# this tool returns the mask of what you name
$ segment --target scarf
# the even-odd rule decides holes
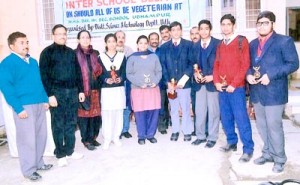
[[[140,51],[136,52],[135,52],[128,57],[128,58],[132,56],[140,56],[152,54],[153,52],[147,49],[148,50],[144,51],[138,52]]]
[[[90,55],[91,64],[92,68],[92,78],[95,79],[99,76],[100,76],[102,72],[102,68],[100,64],[98,62],[98,57],[96,53],[94,51],[91,45],[90,45],[88,49],[86,49],[82,48],[80,44],[78,44],[76,51],[77,58],[80,65],[82,74],[84,90],[85,95],[90,95],[90,87],[89,72],[88,62],[86,56],[86,55]]]

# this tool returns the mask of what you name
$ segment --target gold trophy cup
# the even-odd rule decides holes
[[[168,96],[169,99],[173,99],[177,98],[177,93],[175,89],[176,89],[176,85],[177,83],[175,79],[173,77],[171,80],[172,89],[174,90],[168,92],[167,96]]]

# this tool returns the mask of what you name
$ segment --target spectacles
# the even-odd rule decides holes
[[[271,21],[264,21],[262,22],[257,22],[256,25],[257,27],[266,26],[267,26],[271,23],[274,23]]]

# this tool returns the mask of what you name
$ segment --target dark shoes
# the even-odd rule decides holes
[[[45,171],[50,169],[54,166],[51,164],[44,164],[43,166],[37,169],[38,170]]]
[[[194,130],[191,134],[192,136],[196,136],[196,134]]]
[[[97,147],[101,145],[100,143],[95,140],[93,140],[92,144]]]
[[[274,163],[274,165],[272,169],[273,172],[275,173],[279,173],[283,171],[284,169],[284,164],[282,163]]]
[[[167,134],[167,131],[165,130],[159,132],[162,134]]]
[[[152,143],[157,143],[157,139],[155,138],[150,138],[146,139],[148,140]]]
[[[205,146],[207,148],[213,148],[215,146],[216,142],[217,141],[212,141],[208,140]]]
[[[172,133],[170,140],[173,141],[177,141],[179,136],[179,132],[175,133]]]
[[[237,150],[237,145],[235,144],[227,144],[226,146],[220,147],[220,151],[224,152],[235,151]]]
[[[200,140],[202,139],[196,139],[195,141],[190,144],[194,145],[195,145],[195,146],[200,144],[206,142],[206,139]]]
[[[121,134],[120,139],[121,139],[123,135],[125,138],[131,138],[132,136],[129,132],[125,132]]]
[[[191,141],[191,137],[192,139],[191,134],[186,134],[188,135],[184,135],[184,141]]]
[[[96,149],[96,148],[93,144],[89,143],[85,143],[84,145],[88,150],[92,150],[91,151]]]
[[[43,177],[36,172],[35,172],[29,176],[26,176],[26,178],[32,181],[36,181],[42,178]]]
[[[268,162],[274,162],[273,159],[267,159],[262,156],[254,160],[254,164],[258,165],[262,165]]]
[[[145,144],[145,139],[138,139],[138,144],[143,145]]]
[[[252,154],[249,154],[245,153],[240,157],[239,161],[240,163],[244,163],[249,162],[252,157]]]

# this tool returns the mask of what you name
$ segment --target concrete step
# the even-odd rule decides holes
[[[289,90],[288,102],[285,109],[285,114],[290,117],[295,114],[300,114],[300,89],[293,87],[292,86]],[[297,83],[295,83],[292,85],[297,85]]]
[[[300,79],[294,79],[290,81],[290,86],[292,87],[299,88],[300,90]]]

